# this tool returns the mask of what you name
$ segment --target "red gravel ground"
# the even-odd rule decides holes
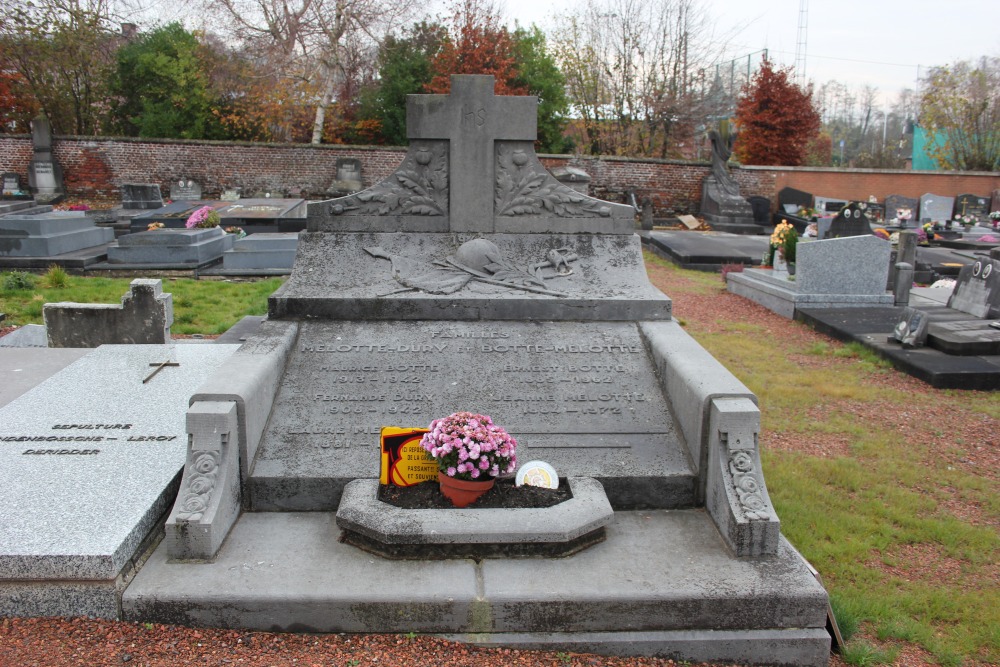
[[[0,667],[138,666],[175,667],[186,665],[229,665],[273,667],[424,666],[458,667],[535,666],[574,666],[631,667],[675,665],[675,661],[645,658],[620,658],[568,653],[476,648],[427,636],[387,635],[315,635],[244,632],[82,619],[32,619],[8,618],[0,620]],[[736,320],[764,323],[769,333],[798,347],[829,339],[721,289],[707,293],[675,273],[652,265],[648,267],[651,280],[672,297],[675,315],[703,331],[721,330],[718,315],[726,313],[722,322]],[[995,423],[969,423],[968,416],[941,410],[933,419],[940,431],[993,440]],[[837,441],[804,443],[802,438],[783,438],[781,433],[764,434],[773,447],[791,450],[809,448],[804,453],[815,456],[840,455],[847,444]],[[961,465],[975,464],[976,469],[994,480],[1000,469],[998,447],[979,451],[975,462],[956,461]],[[878,381],[913,393],[930,395],[934,390],[914,379],[896,372],[883,375]],[[903,644],[893,665],[905,667],[934,664],[928,655],[913,646]],[[886,419],[877,406],[858,405],[858,419]],[[901,555],[905,563],[916,566],[934,555],[916,552]],[[819,356],[803,356],[803,364],[839,363]],[[975,508],[956,507],[956,514],[975,517]],[[828,667],[844,667],[845,662],[832,655]],[[936,558],[935,567],[944,568],[948,564]],[[915,425],[899,424],[906,430],[919,428]],[[880,644],[873,637],[865,637],[871,644]],[[0,336],[10,331],[0,327]]]

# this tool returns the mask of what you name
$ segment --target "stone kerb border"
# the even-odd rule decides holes
[[[517,556],[566,556],[605,540],[605,527],[613,520],[613,511],[600,482],[590,478],[567,478],[573,498],[552,507],[532,509],[469,508],[461,509],[401,509],[377,499],[379,482],[375,479],[360,479],[346,484],[337,514],[337,524],[342,530],[342,541],[386,557],[401,559],[506,557]]]

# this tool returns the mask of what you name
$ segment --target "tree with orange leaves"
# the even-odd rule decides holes
[[[768,165],[799,166],[805,162],[809,147],[820,129],[820,116],[813,104],[811,90],[805,90],[790,80],[791,68],[775,69],[770,60],[764,60],[759,70],[745,87],[737,105],[736,120],[740,130],[734,150],[741,163],[751,165]]]
[[[452,6],[453,14],[449,27],[450,38],[445,41],[431,63],[431,68],[434,78],[425,86],[426,92],[444,94],[450,92],[450,74],[486,74],[495,76],[495,95],[526,95],[529,89],[515,83],[518,72],[516,66],[516,54],[513,37],[502,23],[500,12],[491,0],[462,0]]]

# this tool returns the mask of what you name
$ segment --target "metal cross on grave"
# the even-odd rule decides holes
[[[494,96],[494,77],[490,75],[452,75],[450,95],[410,95],[407,106],[408,139],[449,140],[450,228],[453,232],[492,232],[494,228],[495,155],[494,142],[498,140],[516,140],[535,141],[537,134],[537,99],[532,96]]]

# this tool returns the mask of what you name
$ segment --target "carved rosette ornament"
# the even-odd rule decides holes
[[[755,466],[755,458],[753,452],[749,450],[738,450],[730,453],[729,468],[733,486],[742,509],[747,519],[765,521],[771,519],[771,513],[760,492],[760,486],[757,480]]]
[[[447,214],[449,193],[448,170],[448,150],[446,142],[412,142],[410,149],[399,168],[383,181],[369,189],[337,200],[331,206],[330,211],[334,216],[348,213],[364,215],[400,215],[441,216]]]
[[[210,504],[212,494],[215,488],[219,472],[219,467],[221,454],[217,452],[200,452],[194,458],[191,468],[191,475],[185,475],[185,487],[181,489],[180,494],[182,499],[181,510],[176,516],[176,520],[192,522],[199,521],[207,510]]]
[[[554,215],[558,217],[581,217],[585,218],[610,217],[611,209],[605,202],[588,197],[558,182],[537,162],[528,142],[524,147],[515,143],[497,142],[495,201],[496,214],[502,216],[537,215]]]

